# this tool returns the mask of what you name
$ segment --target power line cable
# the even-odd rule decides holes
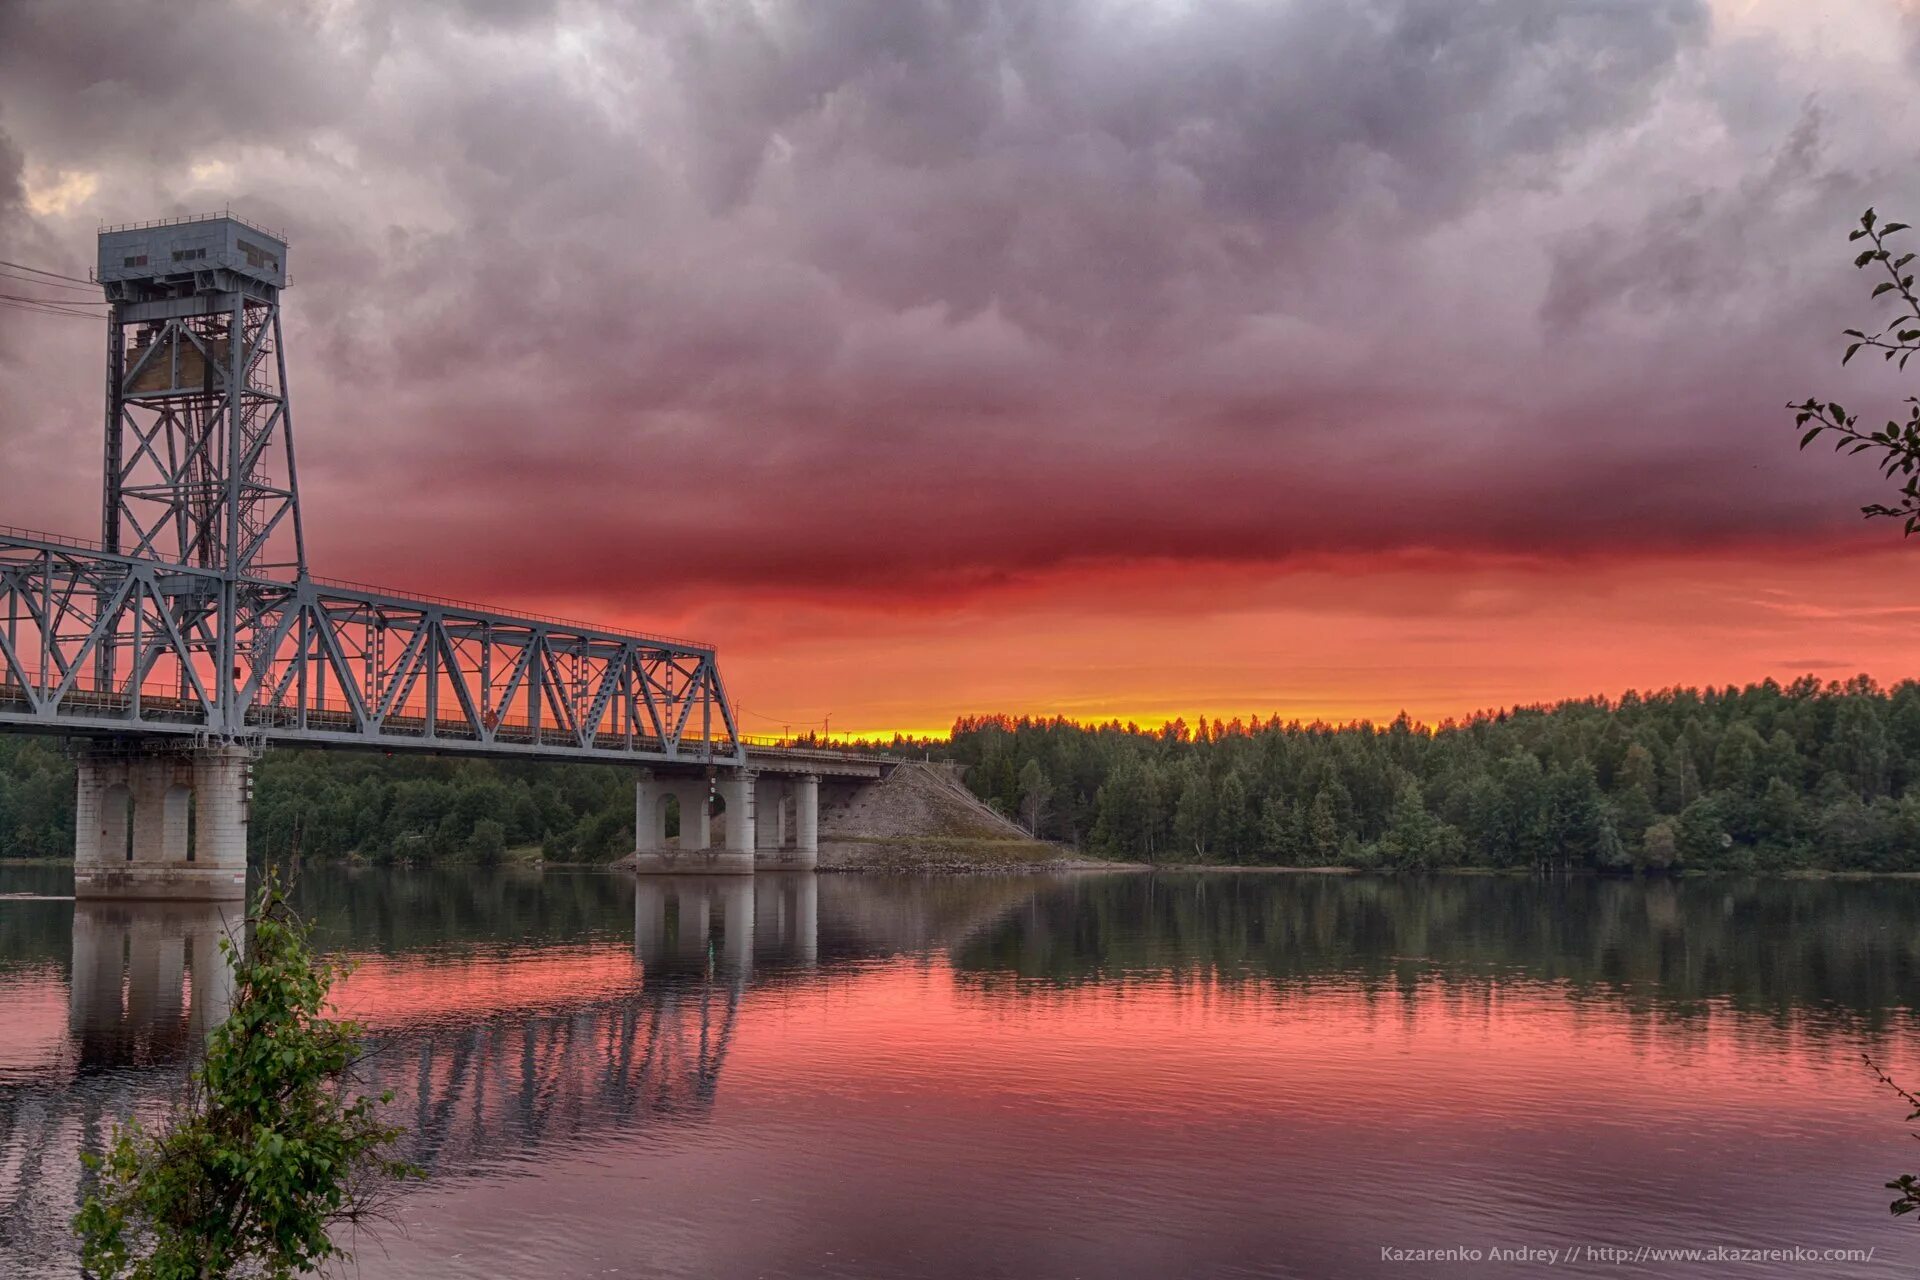
[[[94,282],[82,278],[70,276],[23,264],[0,259],[0,266],[11,267],[38,275],[83,285],[91,286]]]
[[[17,302],[43,303],[48,305],[77,310],[83,308],[109,305],[104,302],[97,303],[56,297],[47,297],[35,295],[22,295],[7,293],[0,293],[0,297]]]
[[[0,293],[0,297],[6,297],[14,301],[47,303],[53,305],[71,308],[79,308],[97,305],[103,306],[108,305],[103,302],[97,304],[78,300],[58,297],[50,297],[34,294],[27,295],[8,293]]]
[[[0,295],[0,307],[31,314],[61,316],[99,321],[106,318],[103,314],[48,305],[30,300],[16,300],[7,295]]]
[[[71,293],[98,296],[99,290],[96,286],[62,283],[58,281],[0,267],[0,278],[38,287],[66,291]]]
[[[810,720],[793,717],[768,716],[743,707],[736,704],[735,711],[772,724],[811,726],[817,724],[824,725],[827,721],[823,719]]]

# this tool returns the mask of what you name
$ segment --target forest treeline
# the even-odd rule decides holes
[[[1863,675],[1842,684],[1803,679],[1715,689],[1682,688],[1484,714],[1429,729],[1401,717],[1387,725],[1328,726],[1268,721],[1176,722],[1151,732],[1131,725],[987,717],[957,721],[947,750],[966,764],[976,792],[1038,832],[1112,857],[1418,869],[1440,867],[1753,870],[1829,869],[1920,870],[1920,683],[1884,689]]]
[[[1163,861],[1356,867],[1775,871],[1797,869],[1920,870],[1920,683],[1881,688],[1865,676],[1834,684],[1806,677],[1787,685],[1676,689],[1488,713],[1430,728],[1407,720],[1335,726],[1266,720],[1177,721],[1160,728],[995,716],[959,719],[949,739],[894,739],[873,749],[963,762],[975,793],[1040,835],[1102,856]],[[494,861],[513,848],[538,847],[550,860],[604,861],[632,849],[632,780],[622,768],[284,750],[265,753],[255,783],[250,839],[257,858],[358,856],[380,862]],[[56,739],[0,737],[0,856],[72,856],[73,765]]]

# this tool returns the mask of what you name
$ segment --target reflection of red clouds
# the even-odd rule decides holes
[[[530,1012],[569,1003],[620,998],[638,990],[642,976],[629,949],[599,946],[548,947],[536,952],[505,951],[460,957],[355,956],[353,972],[333,989],[334,1015],[360,1021],[373,1028],[399,1027],[422,1021],[456,1018],[475,1019],[498,1013]]]
[[[1774,1019],[1707,1001],[1683,1016],[1650,1012],[1638,1002],[1531,981],[1363,990],[1339,977],[1295,985],[1140,977],[1066,988],[950,973],[902,960],[865,973],[853,985],[758,992],[742,1013],[724,1077],[730,1097],[830,1093],[867,1105],[915,1107],[930,1093],[955,1112],[1015,1106],[1025,1113],[1110,1115],[1121,1106],[1131,1123],[1223,1123],[1234,1115],[1316,1124],[1467,1132],[1497,1115],[1505,1130],[1556,1130],[1578,1115],[1591,1123],[1630,1113],[1636,1125],[1748,1130],[1758,1114],[1832,1115],[1848,1129],[1873,1110],[1873,1082],[1860,1071],[1857,1052],[1869,1042],[1840,1025]],[[1873,1052],[1893,1058],[1895,1074],[1913,1070],[1914,1054],[1876,1043]]]
[[[68,1032],[68,985],[59,971],[44,970],[37,973],[16,971],[6,974],[0,985],[0,1048],[0,1082],[13,1073],[25,1073],[58,1060]]]
[[[952,1112],[1014,1105],[1040,1114],[1107,1113],[1121,1097],[1135,1123],[1249,1114],[1296,1124],[1344,1123],[1378,1105],[1431,1130],[1461,1131],[1497,1112],[1509,1127],[1549,1126],[1575,1115],[1598,1117],[1627,1106],[1646,1124],[1733,1125],[1756,1108],[1789,1106],[1804,1116],[1857,1114],[1872,1088],[1856,1071],[1860,1037],[1842,1025],[1800,1019],[1787,1023],[1707,1001],[1682,1018],[1618,996],[1532,982],[1474,982],[1363,989],[1340,975],[1296,984],[1139,974],[1066,988],[900,960],[849,972],[824,971],[815,981],[750,989],[739,1012],[721,1081],[729,1097],[746,1104],[799,1091],[883,1109],[915,1107],[930,1093]],[[382,1029],[635,999],[642,991],[642,972],[625,949],[585,946],[454,958],[368,957],[336,991],[336,1012]],[[1911,1070],[1912,1055],[1877,1047],[1896,1070]]]

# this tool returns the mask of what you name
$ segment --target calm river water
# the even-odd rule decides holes
[[[431,1180],[402,1199],[399,1226],[359,1250],[362,1277],[787,1276],[1041,1277],[1606,1275],[1897,1276],[1920,1263],[1920,1225],[1888,1217],[1881,1183],[1920,1162],[1901,1108],[1862,1067],[1863,1050],[1920,1083],[1920,884],[1406,880],[1283,875],[950,879],[791,875],[716,881],[571,874],[319,870],[304,872],[297,893],[327,948],[359,962],[338,1000],[376,1033],[375,1071]],[[219,913],[195,908],[75,906],[67,873],[34,867],[0,877],[0,901],[0,1276],[74,1275],[63,1226],[79,1197],[79,1151],[99,1143],[111,1117],[163,1108],[224,988],[210,949]],[[1640,1249],[1872,1249],[1871,1260],[1654,1261]],[[1393,1261],[1396,1249],[1461,1249],[1461,1261]]]

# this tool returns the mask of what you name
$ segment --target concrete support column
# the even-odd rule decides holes
[[[83,754],[76,763],[77,782],[75,850],[76,874],[110,869],[112,864],[130,858],[129,808],[131,800],[126,763],[99,751]]]
[[[720,777],[718,791],[725,808],[725,850],[735,853],[745,853],[750,859],[756,847],[756,791],[754,770],[741,769]]]
[[[800,775],[796,782],[796,826],[793,865],[799,868],[811,870],[818,865],[819,778],[816,774]]]
[[[663,844],[660,829],[661,818],[657,811],[656,794],[652,786],[653,776],[650,770],[642,768],[635,771],[634,790],[634,836],[636,853],[660,848]]]
[[[243,897],[251,778],[251,756],[237,748],[218,748],[194,752],[193,785],[195,800],[195,832],[191,860],[205,868],[237,868],[241,874],[235,879]]]
[[[682,852],[707,851],[711,846],[710,785],[705,778],[676,782],[675,792],[678,798],[679,818],[678,848]]]
[[[756,866],[764,870],[812,870],[817,864],[818,777],[813,775],[789,775],[774,777],[763,773],[757,789],[760,805],[756,815],[758,830]],[[787,800],[793,801],[794,821],[788,823]]]
[[[77,761],[75,891],[78,898],[232,901],[246,897],[247,824],[252,754],[236,746],[146,750],[132,744],[108,742],[88,748]]]
[[[779,775],[761,772],[755,782],[755,849],[760,854],[775,852],[785,847],[787,834],[786,803],[789,788],[786,780]],[[763,856],[757,859],[763,862],[768,860]]]

